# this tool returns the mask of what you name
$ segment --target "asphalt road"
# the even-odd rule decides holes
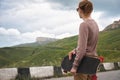
[[[98,73],[97,72],[98,80],[120,80],[120,70],[117,70],[115,71],[102,72]],[[59,78],[45,79],[46,80],[74,80],[73,77],[61,77],[63,78]]]

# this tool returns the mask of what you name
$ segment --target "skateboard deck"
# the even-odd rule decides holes
[[[90,74],[95,74],[97,70],[98,66],[100,62],[100,60],[99,59],[86,56],[84,57],[83,58],[80,63],[77,70],[77,73]],[[72,59],[70,60],[69,61],[69,56],[68,55],[64,57],[62,63],[61,64],[61,68],[62,68],[64,72],[70,72],[71,69],[73,65],[74,60],[76,55],[74,55],[76,54],[72,55]]]

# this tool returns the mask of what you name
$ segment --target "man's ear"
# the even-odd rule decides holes
[[[84,12],[80,9],[79,8],[80,13],[82,13]]]

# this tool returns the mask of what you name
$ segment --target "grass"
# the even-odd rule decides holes
[[[11,47],[7,47],[3,48],[0,48],[0,67],[3,67],[17,62],[22,60],[28,56],[32,55],[32,53],[34,49],[35,48],[29,48],[25,47],[27,48],[23,47],[13,47],[15,48]],[[14,65],[13,66],[14,68]]]

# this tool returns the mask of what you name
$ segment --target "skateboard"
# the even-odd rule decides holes
[[[77,71],[77,73],[90,74],[96,74],[97,69],[99,64],[100,64],[100,60],[99,59],[86,56],[84,56],[79,65]],[[64,57],[61,63],[61,67],[62,69],[65,73],[70,72],[71,69],[73,65],[74,60],[76,55],[74,54],[73,53],[72,58],[73,59],[69,60],[69,56],[68,55]]]

